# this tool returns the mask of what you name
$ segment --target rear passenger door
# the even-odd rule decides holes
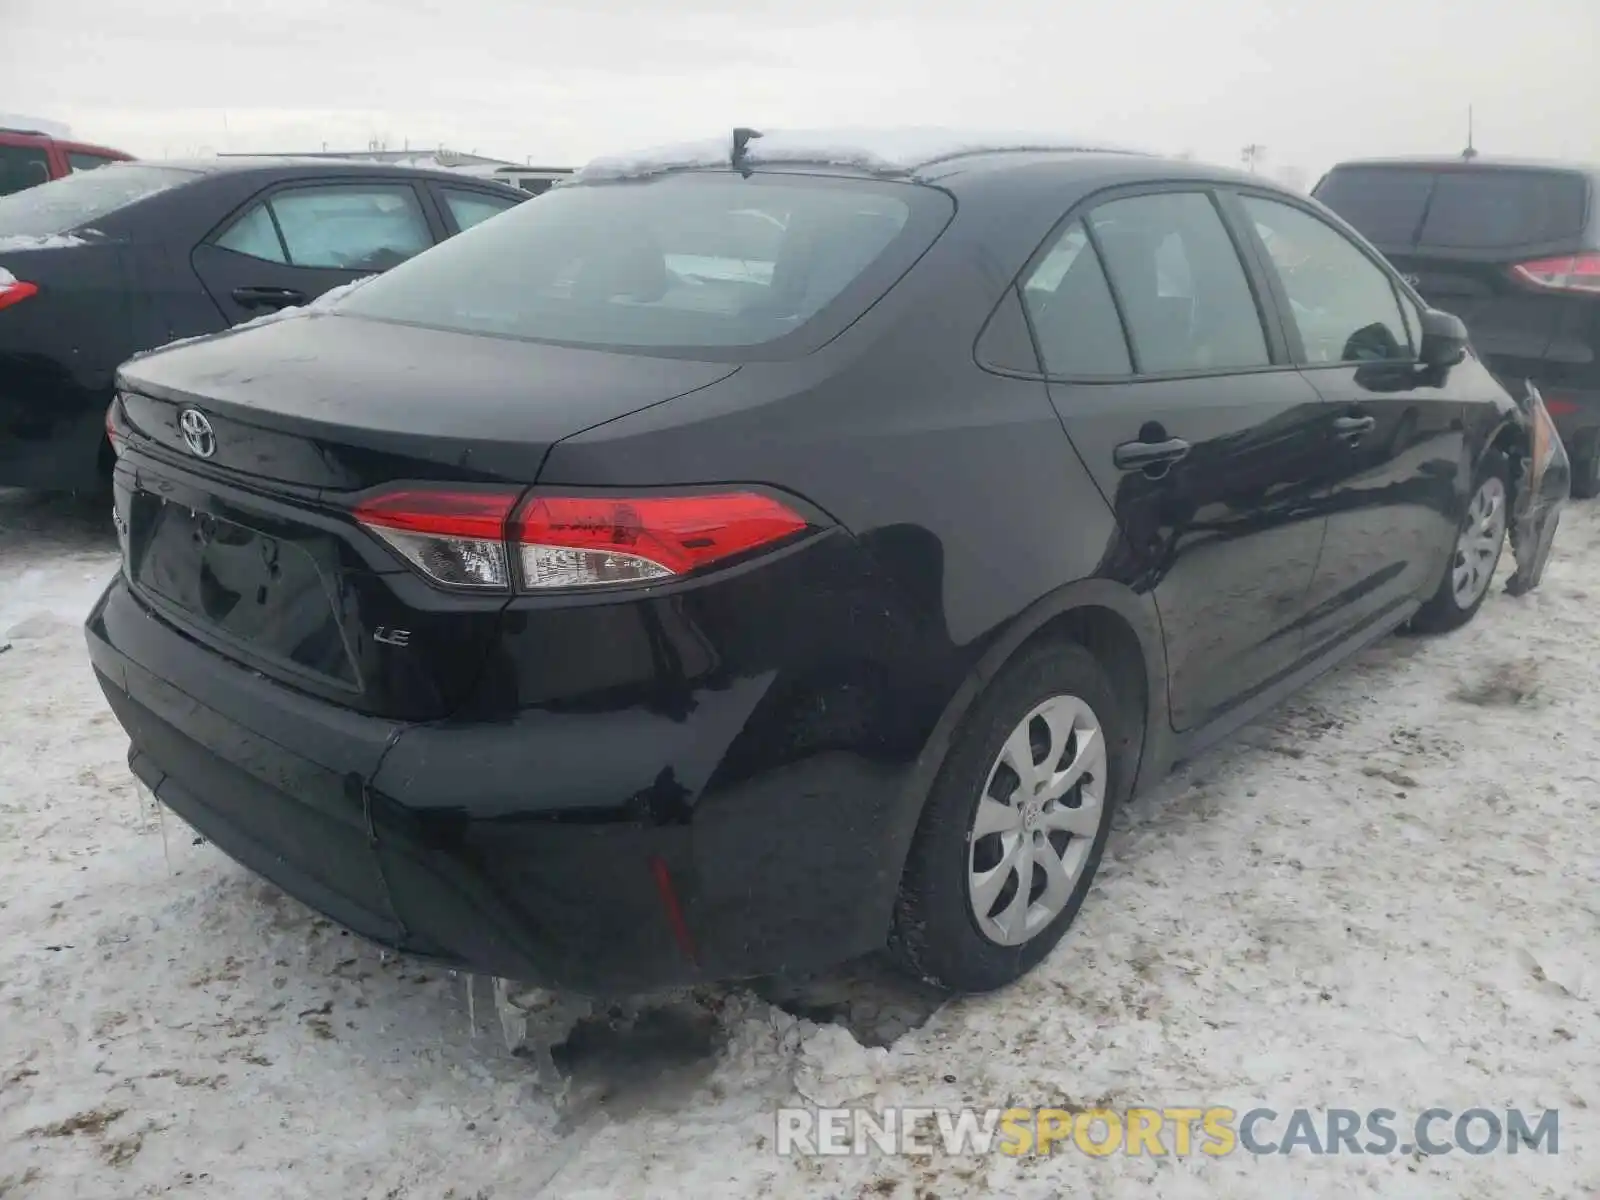
[[[444,232],[428,214],[421,195],[412,181],[380,178],[322,183],[297,182],[281,185],[258,197],[224,222],[192,254],[192,264],[208,292],[230,323],[238,323],[284,307],[308,303],[332,288],[386,270],[434,244]]]
[[[1115,194],[1068,221],[1041,250],[1023,280],[1024,302],[1048,377],[1051,398],[1074,448],[1119,519],[1127,544],[1109,557],[1106,572],[1155,597],[1167,642],[1170,713],[1177,730],[1197,727],[1291,671],[1301,658],[1302,617],[1326,522],[1313,504],[1324,446],[1317,394],[1291,365],[1270,299],[1250,276],[1210,191],[1189,189]]]
[[[1242,194],[1237,200],[1250,232],[1260,240],[1273,289],[1280,295],[1292,354],[1323,401],[1334,434],[1328,459],[1327,536],[1309,598],[1309,649],[1314,652],[1361,633],[1435,587],[1454,542],[1459,510],[1458,475],[1464,452],[1464,403],[1449,392],[1447,381],[1418,366],[1420,313],[1387,271],[1358,244],[1309,208],[1282,196]]]

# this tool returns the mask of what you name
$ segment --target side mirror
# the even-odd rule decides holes
[[[1420,359],[1425,366],[1437,368],[1449,367],[1459,364],[1466,356],[1469,337],[1467,328],[1460,318],[1450,313],[1429,308],[1421,314],[1421,334]]]

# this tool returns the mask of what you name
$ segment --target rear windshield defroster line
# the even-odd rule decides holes
[[[948,194],[921,184],[777,173],[697,172],[643,181],[564,186],[468,230],[366,284],[334,307],[338,313],[467,333],[543,341],[578,347],[724,360],[779,358],[806,352],[834,337],[885,294],[935,240],[955,210]]]

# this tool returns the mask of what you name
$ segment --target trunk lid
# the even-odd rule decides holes
[[[178,453],[190,453],[177,423],[184,407],[199,408],[213,428],[216,444],[208,468],[303,488],[353,490],[393,478],[532,483],[550,445],[574,433],[715,383],[735,371],[736,365],[590,351],[504,338],[468,335],[309,310],[291,311],[141,356],[124,366],[121,377],[135,431]]]
[[[561,438],[727,377],[735,366],[583,351],[498,338],[452,334],[315,312],[273,319],[140,356],[120,372],[116,501],[127,576],[145,603],[219,653],[286,684],[349,707],[398,720],[446,717],[469,692],[492,651],[507,595],[453,592],[434,587],[352,519],[354,496],[396,481],[434,481],[522,490],[534,482],[549,446]],[[202,413],[209,431],[211,455],[201,456],[184,436],[183,413]]]

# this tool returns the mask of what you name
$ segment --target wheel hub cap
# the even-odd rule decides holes
[[[1004,743],[988,774],[969,836],[969,897],[975,918],[986,938],[1000,945],[1021,945],[1039,933],[1065,908],[1083,874],[1093,844],[1105,816],[1106,751],[1103,732],[1095,713],[1079,698],[1062,695],[1044,701],[1025,716]]]
[[[1470,502],[1462,530],[1458,536],[1452,563],[1452,592],[1457,605],[1463,609],[1470,608],[1487,590],[1497,564],[1505,533],[1507,520],[1505,487],[1499,477],[1491,476],[1482,483]]]

